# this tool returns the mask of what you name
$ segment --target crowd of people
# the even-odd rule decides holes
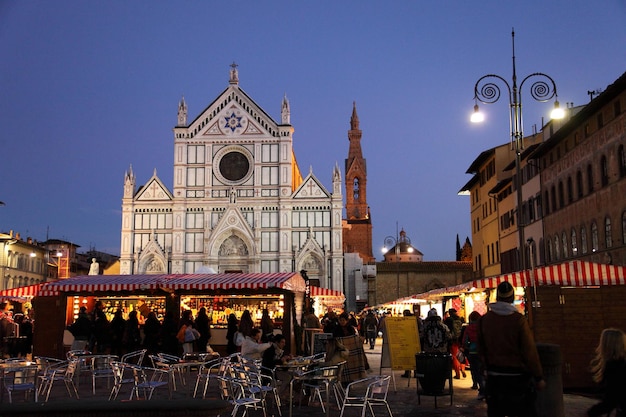
[[[155,313],[142,303],[138,303],[137,309],[130,311],[126,319],[121,309],[117,310],[110,321],[104,311],[105,305],[100,300],[90,314],[84,306],[80,308],[76,320],[67,328],[74,338],[72,349],[86,350],[96,353],[109,353],[121,356],[126,353],[145,348],[149,354],[160,352],[176,355],[207,350],[207,346],[211,337],[210,319],[204,307],[198,310],[197,317],[193,317],[191,310],[184,310],[179,319],[175,318],[172,311],[167,312],[161,322],[157,317]]]

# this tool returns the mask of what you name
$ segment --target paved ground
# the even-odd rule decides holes
[[[437,398],[437,409],[433,397],[421,396],[421,405],[418,405],[416,390],[416,379],[407,379],[401,377],[402,372],[396,370],[394,374],[395,384],[395,390],[392,384],[388,398],[394,417],[465,416],[486,417],[487,413],[485,402],[477,399],[477,392],[471,389],[471,376],[467,372],[467,378],[453,381],[454,391],[452,405],[449,396]],[[596,402],[596,399],[579,395],[563,394],[564,417],[586,416],[586,409]],[[91,392],[91,380],[82,378],[79,388],[82,401],[101,401],[108,397],[109,390],[104,381],[98,381],[99,388],[95,397]],[[379,338],[374,350],[365,349],[370,366],[371,374],[392,374],[390,369],[380,369],[381,347]],[[324,417],[319,405],[313,405],[294,408],[293,415],[299,417]],[[192,397],[194,377],[193,381],[187,387],[174,393],[172,401],[203,401]],[[62,382],[54,389],[50,402],[58,402],[77,401],[68,398]],[[167,390],[156,391],[155,397],[161,399],[167,399]],[[334,417],[339,417],[339,409],[335,406],[331,406],[330,415]],[[346,412],[346,417],[358,416],[357,410],[353,409]],[[120,392],[120,398],[128,399],[128,391]],[[383,409],[378,409],[376,414],[380,417],[386,414]],[[283,416],[288,416],[288,407],[282,406]],[[219,398],[214,390],[209,396],[214,399]],[[276,410],[269,410],[268,415],[277,415]]]

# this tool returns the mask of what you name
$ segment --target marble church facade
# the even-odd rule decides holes
[[[198,271],[271,273],[306,270],[309,278],[318,280],[320,286],[343,291],[342,214],[343,206],[341,173],[337,165],[332,172],[332,190],[327,190],[311,171],[304,177],[297,163],[293,147],[293,127],[290,122],[290,107],[286,96],[282,101],[280,122],[276,121],[240,88],[237,66],[232,64],[228,87],[195,118],[188,123],[188,109],[183,98],[179,104],[177,124],[174,128],[173,183],[171,190],[159,179],[156,170],[145,184],[138,186],[132,167],[125,173],[122,212],[120,274],[138,274],[193,273]]]

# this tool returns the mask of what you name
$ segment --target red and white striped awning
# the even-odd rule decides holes
[[[84,292],[111,291],[109,292],[124,291],[149,290],[159,288],[159,277],[165,277],[162,275],[87,275],[68,278],[49,283],[42,287],[39,295],[46,296],[52,296],[59,295],[60,292],[71,292],[75,293]]]
[[[78,276],[49,283],[42,288],[38,295],[47,296],[53,296],[63,292],[75,293],[96,292],[141,291],[161,289],[168,290],[204,290],[227,289],[250,289],[279,288],[297,292],[304,292],[305,286],[304,280],[299,273],[291,272],[289,273],[239,273],[217,274],[181,274],[159,275],[96,275]]]
[[[626,285],[626,267],[581,261],[572,261],[560,264],[538,267],[534,271],[528,270],[485,278],[466,282],[458,285],[429,291],[425,293],[414,295],[413,298],[425,299],[456,295],[476,289],[496,288],[501,282],[507,281],[516,287],[522,287],[531,286],[533,273],[536,285],[575,286],[573,287],[608,285]]]
[[[529,269],[524,271],[511,273],[492,277],[489,277],[473,281],[472,282],[472,287],[477,288],[496,288],[500,283],[504,281],[508,281],[512,285],[516,287],[523,287],[531,283]]]
[[[160,287],[175,290],[204,290],[227,289],[257,289],[280,288],[296,292],[297,291],[303,292],[305,289],[305,284],[304,280],[299,273],[292,272],[290,273],[252,273],[200,274],[182,275],[170,276]]]
[[[542,285],[575,286],[619,285],[626,285],[626,267],[580,261],[572,261],[566,263],[541,267],[538,268],[534,271],[537,284]]]
[[[310,286],[310,296],[313,297],[334,297],[343,298],[345,301],[345,297],[343,293],[339,291],[320,287],[314,286]]]
[[[26,286],[7,289],[0,291],[0,301],[9,301],[24,302],[29,300],[38,295],[41,289],[46,283],[37,284]]]

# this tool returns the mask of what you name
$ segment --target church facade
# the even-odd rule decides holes
[[[177,124],[174,128],[174,143],[173,184],[171,190],[160,180],[156,171],[144,185],[138,187],[132,167],[125,173],[122,215],[120,270],[121,274],[220,272],[255,272],[268,273],[306,270],[309,278],[323,287],[343,291],[342,213],[343,207],[341,172],[337,166],[332,171],[332,191],[327,190],[311,171],[304,177],[297,163],[293,147],[293,127],[290,122],[290,106],[286,96],[282,102],[280,123],[276,121],[240,88],[237,67],[233,63],[227,88],[204,110],[189,122],[184,98],[179,104]]]

